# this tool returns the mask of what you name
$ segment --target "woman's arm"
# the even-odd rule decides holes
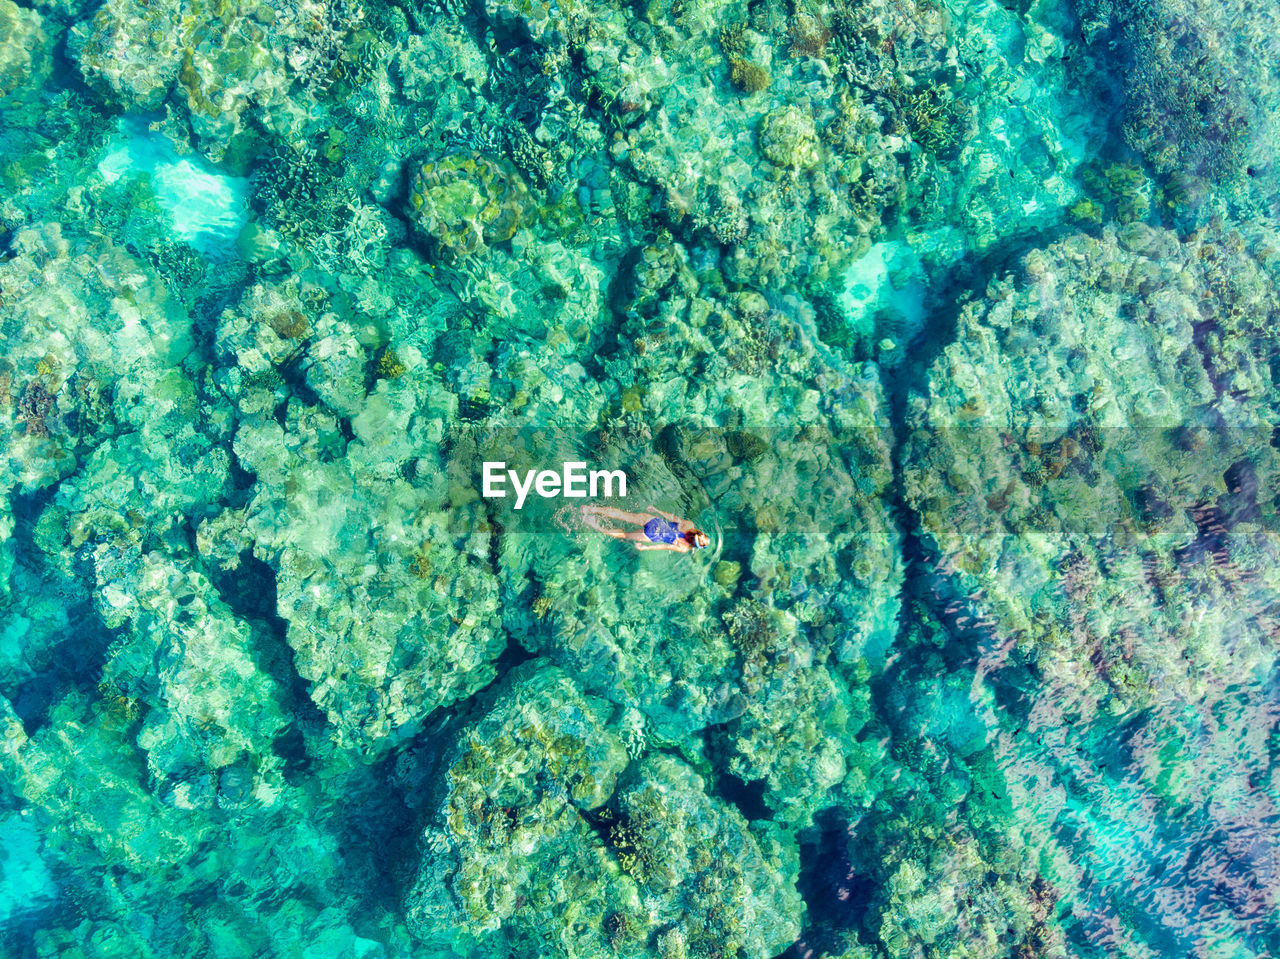
[[[651,505],[645,508],[651,512],[661,517],[674,524],[681,529],[686,525],[690,525],[687,520],[684,520],[674,514],[660,510]]]
[[[676,527],[679,532],[684,533],[690,533],[698,528],[690,521],[674,514],[662,511],[652,506],[648,506],[648,510],[661,516]]]

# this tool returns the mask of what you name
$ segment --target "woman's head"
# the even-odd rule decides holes
[[[708,535],[698,529],[693,529],[684,534],[686,541],[693,547],[697,549],[706,548],[710,543],[710,539]]]

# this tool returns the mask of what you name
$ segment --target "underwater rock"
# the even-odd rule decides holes
[[[183,31],[179,83],[191,120],[192,129],[212,160],[219,160],[232,138],[244,128],[244,113],[255,105],[270,105],[284,100],[292,83],[286,72],[282,51],[274,50],[270,41],[274,36],[275,14],[265,5],[249,4],[229,12],[228,22],[193,8],[189,30]]]
[[[0,657],[21,683],[36,681],[32,669],[63,677],[76,674],[81,656],[93,664],[110,638],[95,612],[95,601],[124,603],[134,588],[109,589],[92,575],[94,548],[129,551],[185,548],[187,531],[227,489],[229,458],[219,444],[229,436],[226,405],[208,404],[181,368],[192,349],[189,318],[152,269],[104,239],[65,234],[59,224],[47,223],[18,231],[9,257],[0,267],[0,294],[7,303],[0,329],[9,351],[4,370],[7,400],[0,407],[4,435],[0,485],[13,504],[0,521],[4,588],[23,592],[6,610],[11,638],[22,642],[19,660]],[[17,697],[25,720],[39,721],[56,687],[37,683],[29,696]],[[20,549],[10,538],[17,531],[24,539]],[[78,642],[87,649],[72,655]]]
[[[294,785],[307,759],[287,761],[263,739],[282,715],[274,686],[255,662],[268,650],[241,646],[245,632],[216,600],[198,617],[181,621],[193,604],[169,603],[149,587],[171,584],[184,601],[206,586],[176,564],[153,556],[143,562],[136,624],[150,634],[152,661],[142,634],[129,632],[110,680],[95,696],[73,690],[59,697],[38,729],[28,735],[7,701],[0,697],[0,769],[22,807],[20,817],[40,829],[43,861],[75,863],[75,872],[57,885],[54,904],[93,903],[93,912],[64,923],[43,924],[30,936],[33,956],[145,956],[258,941],[268,926],[278,926],[274,946],[300,952],[321,943],[326,954],[379,955],[382,946],[350,928],[360,895],[350,889],[362,855],[334,833],[360,819],[342,812],[348,805],[383,806],[366,781],[334,764],[326,769],[337,804],[309,777]],[[258,904],[224,914],[216,924],[199,922],[208,888],[220,883]],[[202,767],[201,758],[220,762],[241,744],[251,748],[216,772]],[[381,939],[398,934],[360,922],[363,932]],[[150,775],[149,765],[159,761],[164,770],[158,779]],[[193,632],[212,626],[207,642]],[[145,909],[150,921],[138,923],[137,909]]]
[[[358,482],[352,465],[327,464],[299,454],[286,454],[283,464],[289,474],[262,475],[245,519],[258,555],[277,570],[278,612],[289,624],[288,637],[299,673],[312,683],[311,696],[330,717],[339,744],[369,748],[487,684],[494,677],[493,662],[507,643],[496,625],[497,588],[487,565],[488,535],[458,509],[449,513],[433,510],[434,497],[398,479],[380,480],[365,473]],[[253,446],[281,442],[279,432],[265,427],[259,431],[243,429],[236,442],[246,463],[258,465]],[[284,519],[295,512],[312,517],[308,531],[293,529]],[[376,530],[373,536],[353,536],[355,528]]]
[[[519,665],[504,678],[490,712],[459,735],[443,777],[437,820],[425,830],[422,867],[406,903],[410,929],[430,947],[449,949],[454,955],[515,957],[525,955],[604,957],[612,954],[605,920],[619,908],[640,918],[634,887],[625,879],[586,815],[608,801],[628,758],[621,741],[606,727],[611,711],[607,704],[582,694],[568,676],[544,660]]]
[[[0,373],[5,401],[0,406],[0,430],[6,455],[0,468],[0,490],[36,490],[67,476],[102,439],[117,432],[143,428],[154,416],[176,411],[180,395],[189,389],[175,368],[191,349],[190,319],[151,269],[109,242],[64,235],[60,223],[45,223],[18,231],[13,241],[13,256],[0,263],[0,291],[5,303],[0,329],[7,347]],[[107,319],[94,319],[105,311]]]
[[[41,15],[33,9],[20,7],[11,0],[0,0],[0,41],[0,103],[34,80],[39,79],[48,69],[48,38],[44,30]]]
[[[853,741],[869,715],[869,691],[865,684],[867,675],[809,662],[803,653],[789,653],[779,649],[769,656],[756,654],[744,664],[745,708],[742,715],[731,720],[714,738],[723,744],[726,770],[744,782],[764,781],[764,798],[777,822],[802,824],[818,809],[831,803],[831,791],[845,781],[847,744]]]
[[[612,709],[604,702],[582,694],[567,675],[543,659],[518,666],[504,681],[488,714],[459,735],[443,780],[438,819],[425,832],[421,873],[408,901],[411,927],[427,944],[462,955],[519,956],[535,949],[540,955],[607,957],[626,947],[637,948],[659,930],[699,948],[732,944],[744,955],[767,959],[795,937],[800,901],[787,879],[797,867],[774,841],[754,834],[739,812],[706,794],[704,781],[680,761],[664,756],[648,760],[614,793],[628,760],[621,740],[607,728]]]
[[[260,761],[270,756],[274,740],[289,720],[274,681],[259,668],[250,628],[216,597],[208,579],[156,553],[133,557],[115,548],[101,547],[94,553],[99,609],[105,623],[113,629],[128,625],[104,668],[102,683],[145,713],[137,732],[137,743],[147,754],[150,771],[161,782],[172,778],[173,803],[188,808],[211,805],[215,799],[215,773],[245,757]],[[279,790],[279,782],[254,786],[251,775],[242,789],[260,792],[259,802]],[[204,793],[192,791],[196,782],[204,783]],[[206,775],[192,779],[193,770]]]
[[[994,849],[965,828],[942,831],[909,815],[903,820],[887,822],[879,816],[859,830],[853,852],[855,883],[859,867],[869,860],[878,863],[874,871],[857,885],[871,901],[848,905],[869,911],[866,923],[890,956],[925,956],[941,945],[957,954],[985,959],[1027,955],[1064,959],[1069,954],[1050,919],[1058,895],[1044,879],[1014,865],[1020,857],[997,842]]]
[[[212,160],[221,161],[234,138],[248,134],[249,115],[261,120],[269,130],[292,139],[309,128],[308,103],[322,96],[337,79],[358,73],[357,62],[367,32],[362,31],[364,8],[346,0],[300,0],[278,4],[250,2],[222,12],[207,0],[192,0],[181,25],[178,80],[199,143]]]
[[[448,510],[441,453],[445,424],[456,420],[456,399],[428,377],[413,374],[379,379],[371,394],[364,388],[369,357],[349,322],[332,311],[300,313],[309,298],[308,288],[288,281],[275,289],[251,289],[240,306],[222,317],[223,348],[245,358],[246,367],[226,369],[221,381],[242,412],[233,447],[242,466],[256,475],[243,521],[256,555],[276,571],[277,612],[289,624],[287,637],[299,673],[312,683],[311,697],[330,716],[338,744],[365,750],[379,749],[412,731],[428,714],[476,691],[494,677],[493,662],[507,643],[497,624],[497,585],[488,560],[492,531],[471,508]],[[297,359],[305,370],[305,385],[285,382],[275,364]],[[398,354],[421,370],[421,355],[407,347]],[[305,337],[305,351],[299,351],[281,332]],[[309,522],[300,527],[291,518],[306,515]]]
[[[178,75],[183,56],[182,6],[136,0],[107,0],[91,18],[73,26],[69,47],[76,58],[87,83],[129,110],[153,110],[166,98]]]
[[[448,510],[441,445],[448,425],[456,421],[457,400],[429,376],[417,348],[375,349],[375,324],[351,320],[348,296],[334,296],[308,279],[295,276],[252,286],[218,321],[218,350],[230,361],[215,378],[241,414],[233,446],[240,465],[255,475],[242,518],[230,520],[231,544],[242,541],[276,572],[277,613],[284,619],[298,672],[311,683],[311,697],[333,722],[333,736],[341,746],[375,752],[413,731],[428,714],[476,691],[494,677],[493,663],[507,642],[496,626],[497,588],[488,560],[492,531],[469,509]],[[221,552],[210,526],[209,549]],[[305,530],[290,517],[308,515]]]
[[[144,873],[158,862],[172,864],[188,857],[210,829],[195,810],[163,805],[153,797],[140,776],[130,728],[138,713],[123,697],[111,699],[108,707],[93,707],[84,695],[72,694],[61,700],[50,713],[48,725],[29,737],[7,701],[0,701],[4,748],[0,753],[0,762],[17,795],[61,825],[53,839],[59,847],[73,842],[98,850],[96,855],[85,857],[81,851],[81,867],[108,861],[134,873]],[[75,800],[81,790],[91,790],[99,801],[88,805]]]
[[[1241,882],[1238,846],[1216,842],[1203,850],[1204,863],[1172,874],[1154,863],[1183,860],[1194,835],[1239,833],[1252,858],[1274,858],[1273,840],[1237,818],[1253,796],[1261,753],[1240,747],[1270,707],[1263,692],[1276,667],[1276,580],[1280,535],[1271,489],[1277,473],[1275,363],[1279,267],[1276,233],[1258,224],[1215,224],[1188,235],[1134,223],[1097,236],[1072,235],[1027,256],[960,311],[958,337],[931,366],[927,393],[911,400],[903,484],[936,570],[934,601],[950,628],[938,641],[976,664],[988,690],[962,698],[982,705],[979,719],[1008,785],[974,782],[974,792],[1008,804],[1020,840],[1054,888],[1075,904],[1078,927],[1111,936],[1122,953],[1159,954],[1158,937],[1182,935],[1186,902],[1218,883],[1232,891],[1206,908],[1206,923],[1227,923],[1240,902],[1269,914],[1275,881]],[[1128,877],[1124,898],[1093,895],[1110,862]],[[1154,932],[1125,927],[1121,915],[1147,914]],[[1222,801],[1193,793],[1208,781]],[[1171,826],[1168,831],[1150,829],[1153,814]]]
[[[480,155],[455,154],[436,160],[428,160],[415,167],[408,197],[409,212],[416,224],[450,253],[469,254],[482,251],[487,246],[509,240],[515,233],[528,200],[525,188],[518,174],[500,162]]]
[[[404,47],[396,61],[396,70],[404,95],[411,101],[432,104],[443,117],[450,116],[456,121],[467,114],[465,107],[474,105],[475,96],[468,92],[483,87],[489,76],[489,66],[481,47],[470,37],[464,26],[450,18],[433,18],[422,24],[423,30],[406,38]]]
[[[636,882],[642,906],[650,915],[663,917],[693,955],[720,949],[762,959],[773,956],[797,937],[802,902],[794,884],[798,865],[793,850],[780,846],[766,830],[755,831],[737,809],[707,794],[705,781],[686,764],[668,755],[653,755],[629,771],[616,799],[617,823],[611,831],[611,844],[624,869]]]
[[[774,165],[787,170],[809,169],[819,162],[817,133],[811,116],[794,107],[787,107],[767,114],[761,123],[760,136],[761,153]]]
[[[1233,207],[1274,191],[1276,173],[1270,150],[1280,119],[1280,78],[1269,42],[1262,39],[1270,29],[1270,15],[1246,2],[1207,3],[1196,0],[1162,0],[1157,4],[1076,0],[1084,40],[1094,57],[1080,67],[1089,82],[1107,94],[1118,85],[1124,98],[1121,136],[1128,145],[1141,154],[1165,183],[1167,203],[1182,212],[1195,213],[1206,203],[1209,186],[1221,187],[1221,197]]]
[[[1136,225],[1095,238],[1077,234],[1026,256],[1016,274],[992,282],[986,296],[961,310],[958,337],[929,372],[928,392],[912,402],[905,476],[909,500],[958,595],[970,597],[990,625],[1089,715],[1097,708],[1114,713],[1219,694],[1224,685],[1274,669],[1275,604],[1269,598],[1280,541],[1272,499],[1259,495],[1280,469],[1269,426],[1276,414],[1273,354],[1279,271],[1274,234],[1252,227],[1206,229],[1181,239],[1172,232]]]

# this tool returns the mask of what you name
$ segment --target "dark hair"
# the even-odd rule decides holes
[[[682,534],[684,539],[695,548],[703,548],[710,545],[710,537],[704,532],[696,528],[694,528]],[[697,536],[701,536],[707,539],[707,543],[703,546],[700,546],[694,541]]]

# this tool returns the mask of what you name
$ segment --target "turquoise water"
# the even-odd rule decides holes
[[[792,0],[272,2],[0,1],[0,955],[19,957],[655,957],[659,959],[1262,959],[1280,954],[1280,521],[1280,207],[1274,158],[1280,97],[1274,3],[1112,0]],[[636,531],[658,512],[706,533],[706,548],[657,550]],[[525,502],[484,494],[485,463],[500,463],[536,484]],[[564,496],[565,463],[625,476],[628,487]]]
[[[165,219],[178,240],[210,259],[225,258],[232,250],[236,239],[247,224],[246,192],[250,181],[218,172],[199,158],[179,157],[172,142],[162,134],[148,132],[141,117],[125,117],[120,124],[120,135],[109,143],[96,170],[107,184],[136,182],[145,178]]]

